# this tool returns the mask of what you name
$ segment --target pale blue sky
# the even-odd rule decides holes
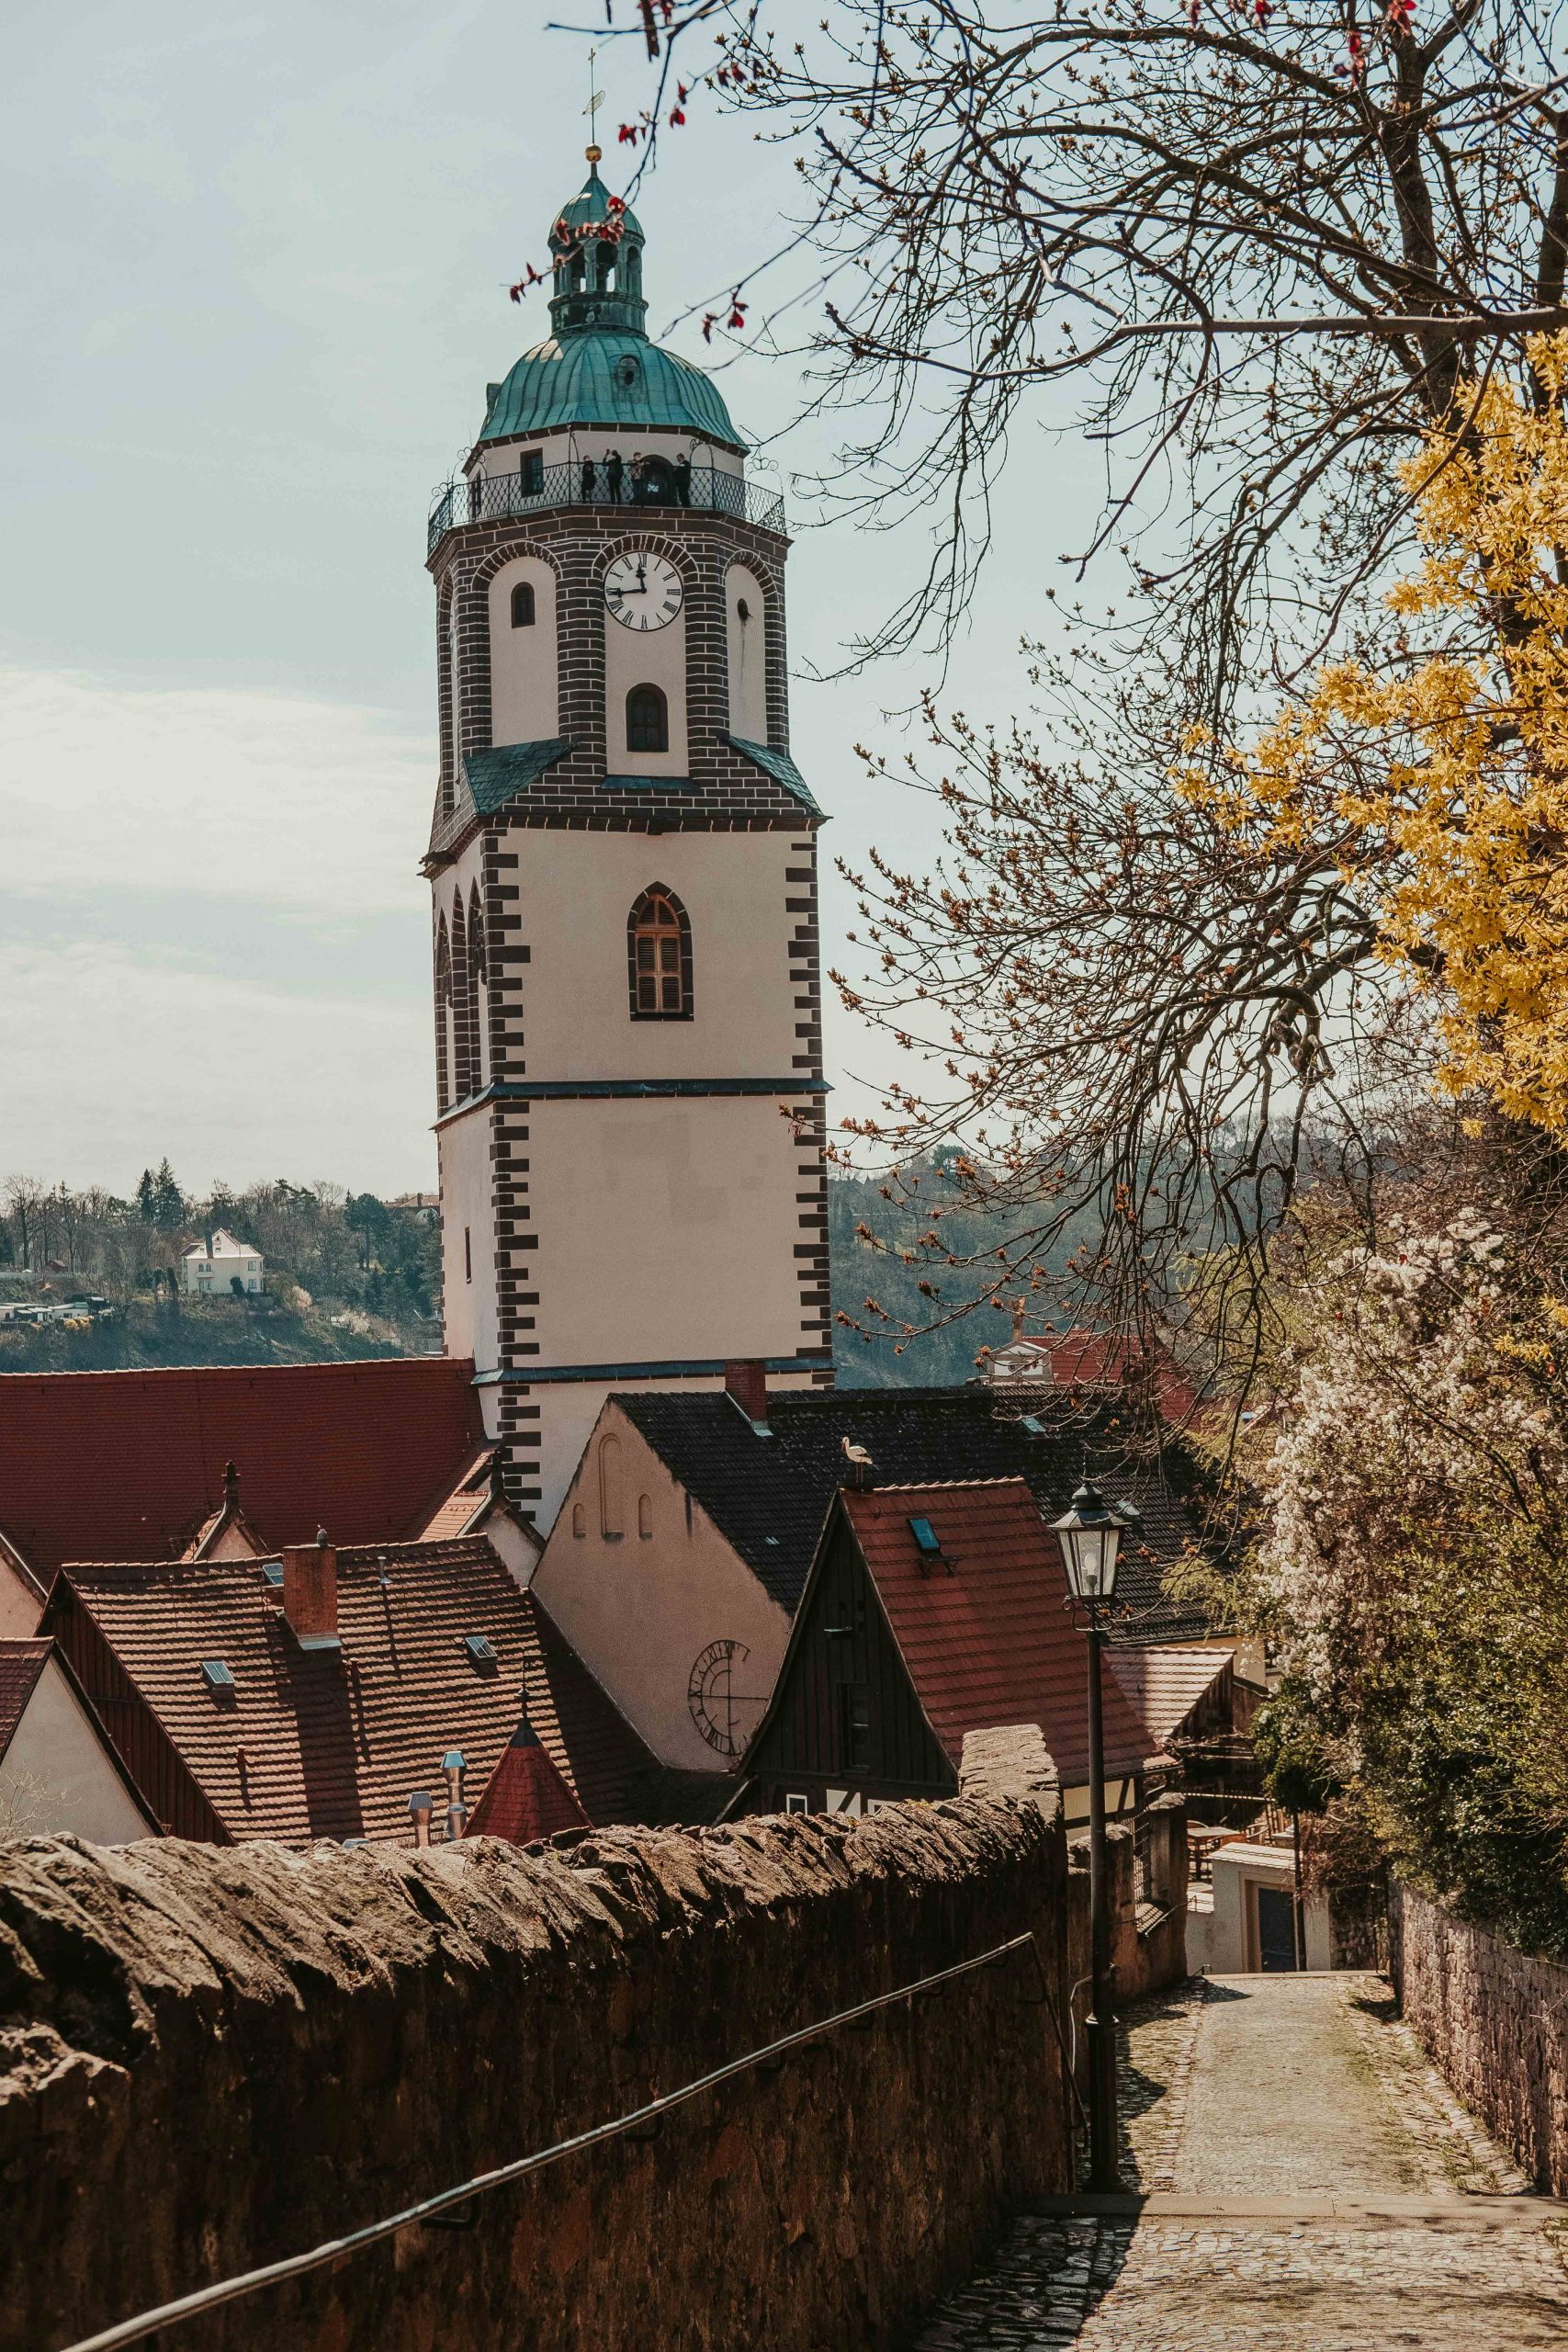
[[[0,80],[0,300],[9,332],[0,390],[5,562],[0,601],[0,1170],[124,1187],[165,1150],[189,1187],[285,1173],[395,1190],[433,1181],[426,905],[418,873],[433,785],[430,588],[422,562],[428,492],[472,440],[485,388],[547,323],[537,294],[520,311],[504,294],[583,173],[585,43],[544,28],[559,6],[279,0],[231,11],[165,0],[150,11],[13,5]],[[710,117],[674,136],[640,197],[653,333],[756,259],[795,196],[787,157]],[[1081,462],[1024,439],[1010,460],[1008,533],[951,684],[964,708],[1003,715],[1022,690],[1015,648],[1082,513]],[[852,744],[891,735],[880,714],[908,704],[929,666],[915,662],[853,682],[795,687],[795,753],[835,820],[826,843],[844,854],[920,837],[924,809],[861,783]],[[921,548],[837,527],[801,530],[790,567],[795,663],[821,667],[893,598]],[[790,365],[744,357],[722,379],[743,431],[775,434],[801,391]],[[634,47],[603,66],[611,119],[641,103],[645,85]],[[833,1017],[829,1053],[840,1073],[879,1058],[844,1015]],[[772,447],[783,476],[824,456],[819,430]],[[848,914],[838,889],[826,909],[829,950]],[[683,327],[672,345],[701,359],[701,334]]]

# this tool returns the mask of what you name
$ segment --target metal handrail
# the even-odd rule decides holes
[[[116,2348],[141,2342],[161,2329],[336,2263],[413,2225],[426,2222],[490,2191],[597,2144],[637,2131],[749,2070],[807,2045],[825,2034],[982,1969],[998,1968],[1026,1949],[1033,1960],[1043,1998],[1051,2012],[1060,2043],[1061,2028],[1051,1996],[1049,1977],[1033,1933],[1030,1930],[984,1952],[796,2030],[622,2116],[500,2166],[340,2238],[195,2291],[64,2347],[64,2352],[118,2352]]]
[[[602,458],[526,468],[521,459],[518,472],[459,478],[439,486],[434,496],[427,531],[428,552],[433,553],[448,531],[470,524],[520,516],[568,506],[623,507],[632,511],[692,509],[724,514],[781,535],[784,529],[784,506],[782,495],[711,465],[691,467],[688,480],[661,458],[643,480],[634,484],[629,465],[625,464],[613,491],[609,469]]]

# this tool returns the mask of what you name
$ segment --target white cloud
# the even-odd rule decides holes
[[[186,964],[168,953],[133,954],[121,944],[84,940],[62,947],[0,944],[0,1001],[6,1008],[0,1045],[0,1176],[20,1170],[49,1182],[104,1182],[126,1192],[145,1164],[167,1151],[186,1185],[199,1190],[218,1176],[238,1185],[284,1173],[299,1182],[323,1176],[385,1192],[434,1183],[431,1025],[419,996],[299,995]]]
[[[435,766],[429,740],[392,729],[369,709],[249,689],[145,689],[107,684],[74,673],[0,670],[0,827],[6,887],[30,893],[95,890],[176,892],[257,900],[280,908],[357,917],[406,908],[423,896],[415,867],[428,824]]]

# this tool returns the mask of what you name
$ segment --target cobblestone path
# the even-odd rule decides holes
[[[1145,2201],[1081,2200],[1016,2220],[987,2266],[930,2316],[914,2341],[919,2352],[1043,2351],[1125,2352],[1515,2352],[1568,2346],[1568,2245],[1559,2207],[1527,2194],[1529,2184],[1447,2089],[1373,1976],[1344,1975],[1213,1978],[1138,2006],[1122,2029],[1122,2181]]]

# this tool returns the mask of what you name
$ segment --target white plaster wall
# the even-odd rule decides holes
[[[768,740],[765,660],[766,600],[761,582],[748,568],[735,563],[726,575],[729,729],[745,741],[766,745]],[[739,608],[744,602],[750,616],[742,620]]]
[[[105,1750],[98,1732],[52,1656],[44,1668],[0,1765],[0,1819],[12,1811],[18,1815],[17,1835],[74,1834],[97,1844],[118,1845],[155,1834],[129,1793]]]
[[[528,1074],[542,1079],[622,1080],[657,1076],[789,1078],[798,1044],[787,946],[799,918],[785,912],[785,899],[804,897],[807,886],[785,881],[785,872],[813,863],[808,836],[774,833],[689,832],[662,835],[539,831],[515,834],[523,934],[530,952],[524,987]],[[642,891],[656,882],[676,892],[692,922],[694,1009],[691,1021],[634,1021],[630,1015],[626,958],[626,918]]]
[[[660,630],[630,630],[604,611],[607,774],[618,775],[685,776],[689,763],[686,705],[686,609]],[[662,689],[668,707],[669,749],[662,753],[627,751],[625,704],[629,691],[646,683]],[[619,554],[637,552],[638,541],[630,539],[610,551],[606,563]]]
[[[730,1761],[707,1744],[694,1721],[686,1697],[692,1668],[700,1653],[716,1639],[741,1640],[750,1651],[738,1686],[765,1701],[773,1690],[790,1630],[790,1620],[695,1504],[688,1513],[684,1494],[617,1406],[607,1405],[564,1503],[534,1583],[546,1609],[661,1762],[685,1769],[727,1771]],[[600,1532],[596,1445],[605,1433],[618,1438],[625,1504],[622,1536],[606,1538]],[[645,1493],[651,1503],[651,1536],[638,1535],[637,1500]],[[587,1533],[572,1535],[572,1503],[582,1499]]]
[[[489,612],[492,742],[496,745],[554,740],[558,734],[558,712],[555,571],[544,559],[525,556],[509,560],[494,576],[489,587]],[[536,617],[533,625],[513,628],[510,618],[513,589],[525,580],[535,588]]]
[[[530,1191],[540,1304],[536,1313],[543,1364],[794,1356],[803,1343],[796,1260],[800,1149],[770,1098],[537,1101],[530,1117]]]
[[[439,1179],[443,1205],[443,1290],[446,1351],[450,1355],[473,1358],[479,1371],[492,1367],[497,1360],[494,1224],[490,1154],[494,1107],[486,1102],[442,1125],[437,1134]],[[472,1279],[465,1278],[464,1227],[469,1231]]]

